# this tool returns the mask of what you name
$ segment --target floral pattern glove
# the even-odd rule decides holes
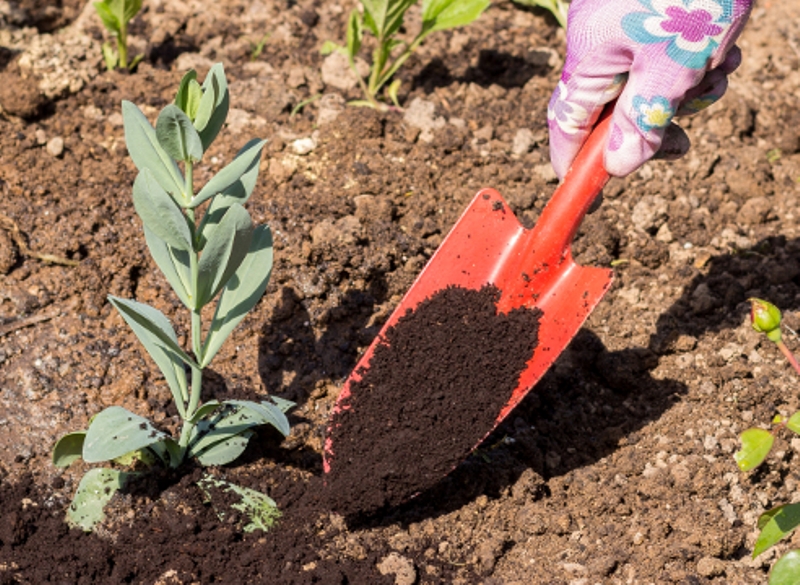
[[[556,173],[563,178],[605,104],[617,98],[605,158],[606,169],[611,175],[624,176],[637,169],[664,147],[659,154],[669,157],[681,156],[689,147],[684,134],[669,133],[665,143],[664,138],[674,115],[694,113],[717,101],[727,89],[727,77],[740,63],[741,55],[735,43],[750,13],[754,0],[573,0],[569,12],[566,59],[561,79],[551,99],[548,111],[551,158]]]

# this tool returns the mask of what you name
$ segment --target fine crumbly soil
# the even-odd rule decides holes
[[[451,286],[436,293],[405,314],[381,336],[368,365],[356,370],[357,378],[349,384],[350,394],[339,402],[330,423],[331,457],[330,470],[325,477],[331,509],[347,516],[356,516],[399,504],[416,494],[433,486],[467,456],[494,427],[498,416],[508,402],[536,346],[540,311],[536,309],[520,308],[499,314],[496,305],[502,291],[491,285],[477,291]]]
[[[740,42],[745,59],[722,101],[682,123],[694,145],[680,162],[655,161],[606,187],[603,205],[582,225],[572,250],[581,264],[615,268],[615,284],[552,368],[506,420],[456,469],[418,497],[359,522],[349,522],[324,507],[321,456],[328,419],[344,380],[475,193],[483,186],[496,187],[521,221],[531,226],[556,186],[547,153],[546,106],[565,56],[564,35],[546,13],[500,0],[469,28],[433,34],[399,73],[402,111],[375,112],[341,105],[360,96],[346,66],[318,53],[324,40],[343,42],[352,2],[148,0],[132,27],[132,54],[145,54],[134,74],[103,71],[100,49],[104,33],[89,3],[0,2],[0,582],[17,583],[423,583],[427,584],[764,583],[777,556],[800,543],[800,535],[751,560],[759,514],[797,497],[800,439],[781,432],[764,467],[740,474],[733,459],[740,432],[800,409],[799,382],[774,345],[749,327],[747,297],[766,298],[781,307],[791,331],[800,329],[800,4],[759,0]],[[230,82],[232,115],[194,177],[201,185],[253,136],[269,139],[249,212],[274,230],[275,264],[267,294],[218,354],[206,375],[204,399],[283,397],[295,401],[289,438],[261,430],[239,462],[212,471],[217,477],[270,494],[284,513],[280,528],[268,534],[242,534],[235,524],[221,523],[195,484],[199,471],[138,481],[111,501],[106,523],[92,536],[67,529],[62,517],[87,465],[56,469],[49,459],[54,441],[108,405],[121,405],[174,432],[178,419],[164,380],[137,340],[106,300],[108,293],[152,304],[170,318],[184,347],[190,323],[148,254],[130,197],[135,171],[124,145],[120,102],[129,99],[153,121],[190,67],[203,76],[217,60],[223,62]],[[405,25],[412,33],[420,23],[416,7]],[[797,351],[800,341],[788,328],[785,341]]]

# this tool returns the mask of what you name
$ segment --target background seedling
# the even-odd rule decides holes
[[[128,62],[128,51],[127,40],[129,23],[138,13],[142,6],[142,0],[100,0],[94,3],[95,10],[106,28],[116,40],[116,51],[108,41],[103,44],[102,49],[103,57],[108,70],[112,70],[117,68],[132,69],[142,60],[143,54],[138,55]]]
[[[154,426],[149,420],[119,406],[110,406],[93,417],[87,430],[65,434],[54,447],[54,464],[65,467],[80,457],[88,463],[113,461],[120,465],[141,464],[148,467],[158,462],[175,469],[188,458],[194,458],[202,465],[223,465],[241,456],[256,426],[270,424],[287,436],[290,428],[284,412],[294,404],[277,398],[258,402],[238,400],[200,402],[203,372],[235,327],[263,296],[272,270],[272,236],[268,225],[254,226],[244,206],[255,187],[264,140],[252,140],[198,192],[194,191],[193,170],[221,129],[229,108],[228,86],[221,64],[212,67],[201,87],[193,70],[183,77],[174,102],[162,109],[154,128],[136,106],[126,101],[122,105],[127,148],[139,171],[133,186],[133,204],[143,223],[146,242],[154,260],[191,316],[191,351],[182,348],[168,318],[154,308],[137,301],[109,296],[109,300],[132,329],[165,377],[183,424],[177,440]],[[116,469],[92,470],[81,483],[67,517],[72,524],[88,530],[102,519],[102,507],[130,476]],[[216,299],[216,307],[208,327],[202,326],[201,310]],[[266,499],[244,508],[263,514]],[[242,491],[243,501],[255,501],[253,494]],[[197,212],[200,205],[206,208],[201,218]]]
[[[513,0],[522,5],[542,8],[549,11],[554,17],[562,28],[567,29],[567,17],[569,6],[568,0]]]
[[[787,419],[779,415],[774,416],[772,429],[751,428],[744,431],[740,436],[743,448],[733,455],[741,471],[749,471],[762,464],[773,446],[776,433],[785,427],[800,435],[800,410]],[[759,535],[754,546],[753,557],[757,557],[794,531],[800,524],[800,503],[779,506],[762,514],[758,521]],[[780,310],[770,303],[759,299],[751,299],[751,324],[755,330],[765,334],[780,350],[798,374],[800,374],[800,366],[792,353],[782,339],[781,326],[782,316]],[[775,564],[770,576],[769,585],[794,585],[800,582],[800,550],[793,550],[788,553]]]
[[[348,57],[351,69],[358,75],[355,59],[361,50],[365,29],[375,37],[377,45],[373,52],[369,76],[366,82],[359,74],[359,82],[366,99],[354,101],[350,104],[380,108],[387,107],[377,99],[379,92],[427,37],[434,32],[468,25],[477,19],[490,4],[490,0],[422,0],[422,28],[410,42],[397,38],[407,12],[418,0],[362,0],[363,13],[355,9],[350,14],[346,37],[346,43],[343,47],[328,40],[322,47],[323,54],[339,51]],[[397,96],[400,84],[399,80],[394,80],[388,87],[386,91],[390,100],[399,107]]]

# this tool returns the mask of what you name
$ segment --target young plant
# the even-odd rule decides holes
[[[741,471],[749,471],[762,464],[772,448],[776,434],[785,427],[800,435],[800,410],[787,419],[777,414],[773,419],[773,428],[769,430],[758,428],[747,429],[739,436],[743,447],[733,455]],[[761,554],[794,531],[800,524],[800,503],[779,506],[762,514],[758,521],[759,535],[754,546],[753,559]],[[755,330],[765,334],[770,341],[774,342],[798,374],[800,374],[800,365],[783,341],[781,329],[782,314],[777,307],[763,300],[751,298],[751,324]],[[788,585],[800,582],[800,550],[792,550],[781,558],[774,566],[770,575],[769,585]]]
[[[562,28],[567,29],[567,17],[569,6],[568,0],[513,0],[521,5],[542,8],[549,11],[557,21]]]
[[[139,173],[133,185],[133,205],[143,223],[146,242],[154,260],[191,316],[191,351],[184,349],[167,317],[154,308],[137,301],[109,296],[109,300],[132,329],[164,376],[174,399],[181,419],[181,432],[177,439],[156,428],[150,421],[117,405],[107,408],[91,418],[88,429],[63,436],[54,447],[54,464],[64,467],[81,456],[88,464],[112,460],[123,465],[138,461],[150,466],[158,461],[173,469],[192,457],[203,466],[228,464],[242,454],[257,425],[270,424],[287,436],[290,427],[284,412],[294,404],[275,398],[271,401],[219,400],[200,402],[203,373],[231,332],[263,295],[271,273],[273,256],[272,233],[267,225],[254,226],[244,206],[255,187],[264,140],[250,140],[231,161],[196,192],[194,187],[193,170],[221,129],[229,109],[229,92],[221,64],[212,67],[201,87],[193,70],[182,78],[175,100],[160,112],[154,129],[141,111],[129,101],[122,104],[126,144]],[[116,469],[93,469],[84,476],[67,517],[71,523],[89,530],[102,516],[103,503],[132,476]],[[202,309],[213,302],[217,303],[208,327],[203,326]],[[202,204],[206,209],[201,218],[197,211]]]
[[[109,42],[103,43],[102,48],[103,57],[108,70],[113,70],[117,68],[132,69],[142,60],[143,54],[138,55],[128,62],[128,48],[127,44],[128,24],[140,11],[142,4],[142,0],[99,0],[94,3],[95,10],[106,28],[116,40],[116,51]]]
[[[373,52],[370,72],[367,82],[359,76],[359,82],[366,99],[350,102],[350,104],[383,109],[387,106],[378,101],[378,95],[380,91],[424,40],[433,32],[464,26],[474,22],[490,4],[490,0],[422,0],[422,28],[410,42],[401,40],[397,36],[404,22],[405,14],[418,0],[362,0],[363,14],[355,8],[350,14],[346,36],[346,46],[340,46],[328,40],[323,46],[322,53],[327,54],[337,50],[347,56],[351,68],[358,75],[355,60],[361,48],[365,29],[375,37],[377,45]],[[396,80],[387,87],[387,94],[395,106],[399,107],[397,96],[400,80]]]

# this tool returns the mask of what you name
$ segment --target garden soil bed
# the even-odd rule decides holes
[[[749,328],[747,297],[763,297],[782,307],[793,331],[800,326],[800,4],[760,0],[740,43],[746,58],[723,102],[683,123],[694,146],[678,163],[651,162],[629,177],[609,183],[602,207],[585,220],[573,248],[580,263],[615,268],[613,288],[532,394],[454,471],[410,501],[354,517],[333,512],[324,486],[321,456],[328,418],[345,378],[474,194],[483,186],[498,188],[523,223],[533,224],[556,185],[547,157],[546,106],[564,58],[564,36],[547,14],[500,0],[471,28],[433,35],[400,73],[402,112],[341,107],[358,90],[337,58],[319,55],[324,40],[343,42],[350,1],[340,5],[307,0],[148,1],[133,25],[133,50],[146,56],[134,74],[103,71],[99,50],[104,35],[89,4],[11,1],[0,5],[0,576],[0,583],[374,583],[423,584],[764,583],[770,565],[792,542],[752,560],[757,518],[767,508],[797,499],[800,439],[782,434],[764,467],[740,474],[733,460],[740,431],[799,409],[798,382],[774,346]],[[212,470],[216,476],[270,494],[284,514],[271,533],[242,534],[232,516],[221,522],[194,483],[201,470],[140,480],[112,501],[105,524],[91,536],[66,527],[63,516],[86,465],[56,469],[49,458],[54,441],[108,405],[121,405],[174,432],[178,419],[166,383],[106,297],[111,294],[151,303],[175,322],[182,343],[189,326],[177,300],[149,257],[130,196],[135,171],[124,146],[120,101],[131,100],[151,118],[171,99],[183,73],[194,66],[202,77],[216,60],[227,67],[233,111],[196,179],[203,182],[252,137],[269,138],[259,181],[248,207],[255,221],[272,226],[276,263],[266,295],[219,353],[207,374],[205,399],[280,396],[297,402],[288,439],[264,429],[236,464]],[[800,349],[799,337],[787,331],[787,344]],[[503,392],[487,382],[475,392]],[[419,12],[413,12],[407,27],[418,27]]]

